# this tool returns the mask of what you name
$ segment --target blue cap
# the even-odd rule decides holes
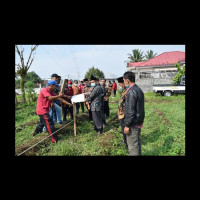
[[[48,85],[54,85],[59,86],[59,84],[57,84],[57,82],[53,80],[49,80],[51,81],[48,81]]]

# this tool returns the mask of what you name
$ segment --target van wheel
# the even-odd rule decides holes
[[[172,94],[172,92],[170,91],[165,91],[164,94],[164,96],[171,96]]]

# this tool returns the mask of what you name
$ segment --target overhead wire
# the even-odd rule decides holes
[[[55,60],[55,56],[54,58],[42,45],[40,45],[43,49],[45,52],[46,53],[51,57],[51,59],[55,61],[56,63],[56,65],[57,63],[59,67],[60,66],[63,70],[67,70],[61,65],[62,64],[58,62],[56,58]]]
[[[56,51],[53,47],[53,45],[51,45],[51,48],[52,50],[56,55],[59,59],[59,60],[63,65],[63,67],[64,65],[66,69],[65,59],[67,59],[63,57],[62,53],[61,55],[60,52],[57,48]],[[62,57],[62,60],[61,58]],[[64,61],[63,59],[64,58]]]

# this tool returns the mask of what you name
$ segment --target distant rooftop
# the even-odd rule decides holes
[[[172,52],[165,52],[153,58],[146,61],[140,62],[132,62],[128,63],[127,67],[138,67],[155,66],[170,65],[174,65],[174,63],[179,63],[185,61],[185,52],[181,51],[174,51]]]

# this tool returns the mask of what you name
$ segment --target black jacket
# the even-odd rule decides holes
[[[142,90],[136,85],[136,84],[132,86],[127,93],[126,99],[125,102],[125,113],[124,122],[126,127],[133,127],[139,125],[140,125],[143,123],[145,115],[144,104],[144,94]]]
[[[101,111],[102,107],[102,93],[103,93],[102,89],[100,85],[98,85],[94,87],[92,91],[89,95],[86,101],[91,101],[91,111]]]

